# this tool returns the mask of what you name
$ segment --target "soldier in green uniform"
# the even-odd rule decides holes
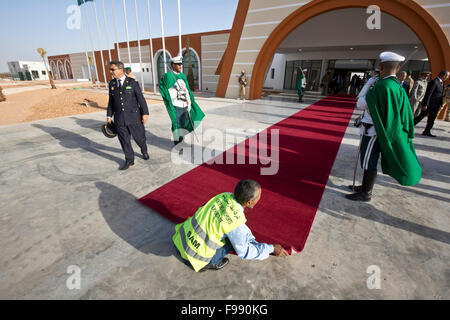
[[[371,78],[361,92],[357,103],[357,107],[365,110],[361,128],[363,136],[360,151],[361,165],[364,171],[362,186],[356,187],[353,194],[345,195],[349,199],[355,201],[370,201],[377,174],[377,165],[380,154],[383,173],[387,174],[397,180],[401,185],[412,186],[420,182],[422,170],[418,162],[412,139],[414,138],[414,121],[407,93],[402,87],[396,76],[400,68],[400,64],[405,58],[392,52],[382,52],[380,56],[380,76]]]
[[[171,128],[175,145],[183,141],[184,136],[198,127],[205,115],[196,102],[189,86],[186,76],[182,71],[182,56],[177,56],[171,60],[171,65],[172,69],[163,76],[159,83],[159,91],[162,96],[168,113],[172,123],[172,127]]]

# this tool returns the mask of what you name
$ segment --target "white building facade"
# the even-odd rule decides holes
[[[28,61],[10,61],[12,62],[7,62],[9,70],[11,74],[13,80],[19,80],[23,81],[27,80],[31,81],[32,80],[49,80],[48,74],[44,62]]]

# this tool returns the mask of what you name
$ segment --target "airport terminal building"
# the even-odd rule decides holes
[[[450,28],[450,3],[446,0],[322,0],[304,1],[284,0],[275,2],[267,0],[240,0],[236,12],[231,30],[182,35],[182,42],[185,74],[191,65],[196,90],[214,92],[217,97],[237,98],[239,91],[238,78],[242,70],[246,71],[249,82],[247,96],[251,99],[261,98],[263,91],[284,91],[295,90],[299,69],[307,69],[307,91],[319,92],[322,79],[328,70],[333,76],[342,75],[345,79],[354,74],[363,76],[379,66],[378,54],[382,51],[393,51],[408,58],[401,70],[411,70],[415,80],[422,71],[431,71],[434,77],[443,69],[450,69],[450,52],[449,48]],[[126,42],[115,43],[114,48],[102,51],[105,65],[103,69],[100,51],[95,51],[96,77],[101,83],[110,78],[107,64],[110,59],[120,59],[131,68],[139,82],[142,78],[146,90],[154,90],[150,54],[150,39],[140,39],[142,65],[139,61],[138,41],[131,41],[129,50]],[[85,52],[48,57],[51,71],[58,79],[89,79],[89,70]],[[164,53],[162,39],[156,38],[152,41],[156,83],[164,72]],[[165,37],[166,60],[179,54],[178,36]]]

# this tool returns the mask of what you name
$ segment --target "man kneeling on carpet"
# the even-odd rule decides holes
[[[192,266],[197,273],[208,269],[219,270],[226,266],[229,261],[225,256],[234,250],[240,258],[250,260],[262,260],[268,258],[270,254],[283,257],[288,255],[281,245],[261,243],[257,242],[251,231],[246,225],[246,218],[244,212],[245,207],[253,208],[261,198],[261,187],[258,182],[251,180],[242,180],[236,185],[234,193],[223,193],[214,197],[197,210],[195,214],[184,222],[175,226],[176,232],[173,237],[174,244],[186,264]]]

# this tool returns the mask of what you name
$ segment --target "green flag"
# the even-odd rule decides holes
[[[77,0],[78,4],[78,6],[80,6],[84,3],[90,1],[95,1],[93,0]]]
[[[409,101],[406,92],[401,86],[395,77],[390,77],[379,80],[375,86],[367,93],[366,99],[370,114],[372,118],[381,150],[382,160],[382,169],[384,173],[389,175],[398,181],[401,185],[412,186],[418,183],[421,179],[422,169],[418,161],[413,143],[414,133],[414,125],[412,113]]]

